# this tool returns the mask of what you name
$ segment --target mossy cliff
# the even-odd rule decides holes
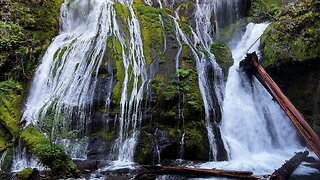
[[[19,125],[20,117],[19,107],[21,102],[23,91],[22,87],[17,82],[11,81],[0,82],[0,153],[7,153],[1,168],[6,171],[10,171],[13,158],[13,147],[15,143],[20,139],[36,156],[45,166],[51,168],[52,172],[59,172],[59,177],[77,177],[80,175],[78,170],[76,166],[68,155],[64,153],[63,149],[60,146],[50,143],[46,137],[39,132],[36,128],[30,126],[25,129],[20,133],[20,129]],[[46,147],[48,149],[43,150],[42,147]]]
[[[278,19],[281,14],[281,8],[283,4],[283,1],[281,0],[252,0],[251,3],[251,11],[250,13],[252,17],[256,20],[261,21]]]
[[[319,68],[320,50],[319,44],[320,40],[320,22],[319,18],[320,14],[320,7],[319,2],[312,0],[304,0],[297,3],[293,3],[283,6],[281,10],[281,15],[274,19],[262,36],[261,39],[262,50],[264,58],[263,65],[279,85],[284,92],[303,115],[317,132],[318,134],[320,133],[319,92],[320,83],[318,78],[320,74]]]
[[[231,51],[227,45],[222,43],[213,43],[211,47],[211,51],[215,56],[216,60],[219,64],[225,74],[227,74],[227,73],[229,69],[232,65],[233,64],[233,60]]]
[[[9,78],[19,80],[31,79],[40,59],[48,46],[52,38],[58,33],[59,27],[58,13],[63,0],[48,0],[36,1],[9,0],[5,1],[1,1],[0,22],[0,73],[0,80],[4,80]]]
[[[284,8],[282,15],[279,19],[271,24],[264,33],[261,39],[261,43],[263,47],[263,51],[265,59],[263,64],[265,67],[274,66],[278,66],[283,63],[302,62],[309,60],[313,60],[319,57],[320,47],[317,45],[320,40],[320,24],[319,17],[320,13],[319,4],[312,0],[305,0],[298,4],[291,4]]]
[[[46,0],[36,1],[9,0],[0,2],[1,9],[0,14],[0,106],[0,153],[7,153],[1,168],[6,171],[10,171],[13,158],[13,146],[15,146],[20,138],[25,144],[39,159],[43,164],[49,167],[53,171],[59,172],[60,177],[79,177],[79,171],[68,155],[64,153],[62,148],[53,144],[49,146],[48,141],[41,141],[46,138],[36,129],[29,131],[31,127],[26,128],[24,131],[20,132],[20,125],[23,125],[23,122],[19,122],[21,117],[20,112],[22,101],[26,93],[23,86],[27,86],[28,81],[32,78],[34,72],[37,67],[40,60],[51,41],[51,39],[57,35],[59,28],[59,10],[63,0]],[[40,148],[36,147],[41,144],[46,147],[50,147],[49,151],[45,150],[48,156],[44,157],[44,153]],[[46,158],[51,158],[50,161],[45,161]],[[19,175],[25,174],[27,170]]]

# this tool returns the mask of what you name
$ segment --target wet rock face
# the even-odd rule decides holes
[[[168,2],[168,11],[159,10],[159,3],[154,0],[151,7],[137,1],[134,5],[137,11],[137,16],[141,24],[143,40],[145,45],[144,49],[151,49],[151,51],[146,51],[150,82],[147,88],[146,94],[141,106],[142,120],[140,137],[137,144],[135,161],[145,164],[154,164],[158,163],[160,153],[160,159],[167,159],[185,158],[191,160],[207,160],[210,158],[208,137],[206,128],[204,123],[205,113],[202,96],[199,90],[199,85],[195,59],[191,49],[187,44],[182,44],[182,51],[179,57],[179,66],[176,70],[176,56],[180,48],[177,39],[176,31],[173,19],[168,16],[174,16],[173,11],[180,6],[178,12],[180,19],[178,23],[189,38],[192,39],[191,30],[189,25],[195,29],[195,20],[194,15],[196,1],[186,1],[185,0]],[[90,109],[90,119],[87,123],[86,132],[91,139],[88,147],[89,157],[95,159],[106,155],[103,153],[111,153],[114,142],[118,136],[119,124],[117,117],[121,111],[119,102],[121,94],[120,88],[116,88],[121,85],[121,79],[117,78],[112,79],[109,75],[123,73],[122,65],[118,66],[116,61],[121,61],[108,52],[106,56],[111,63],[99,70],[99,74],[95,91],[94,102],[87,107]],[[229,51],[226,46],[220,45],[224,47],[221,53],[218,46],[213,55],[218,55],[228,54],[228,57],[224,59],[221,58],[219,64],[223,64],[224,74],[227,74],[227,70],[230,65],[230,60]],[[219,144],[218,155],[220,160],[226,160],[225,152],[219,131],[218,125],[216,131],[216,140]],[[210,110],[210,121],[220,123],[221,119],[221,112],[220,108],[214,108],[214,110]],[[215,70],[207,57],[207,71],[206,76],[213,81],[215,81]],[[218,100],[214,91],[214,84],[210,84],[208,88],[211,89],[209,95],[212,96],[214,106],[219,107]],[[126,16],[124,9],[126,9],[117,3],[116,13],[120,16],[119,21],[123,21],[122,17]],[[106,100],[103,95],[112,91],[112,95],[110,104],[110,108],[106,107]],[[184,153],[180,157],[181,145],[181,140],[185,133],[185,138],[183,148]],[[164,27],[159,26],[158,17],[161,13],[164,25]],[[214,27],[214,14],[212,14],[212,23]],[[199,52],[205,51],[199,46]],[[100,146],[110,146],[107,148],[100,148]],[[156,131],[157,128],[161,129],[161,133]],[[124,32],[125,34],[125,23],[123,23]],[[111,91],[107,88],[111,84]],[[151,33],[150,28],[155,30]],[[112,45],[117,45],[114,41]],[[156,40],[153,36],[157,36]],[[192,153],[196,151],[200,153]]]
[[[250,8],[251,2],[250,0],[235,0],[231,1],[217,1],[215,2],[217,7],[216,7],[215,11],[216,10],[215,14],[220,14],[218,15],[216,20],[217,22],[218,29],[222,28],[232,23],[241,18],[246,16],[248,13],[248,9]]]
[[[138,163],[143,164],[149,164],[153,165],[158,164],[162,164],[164,161],[180,159],[184,159],[194,161],[208,161],[210,156],[209,151],[209,144],[205,127],[201,127],[201,125],[194,124],[193,123],[194,127],[187,126],[184,131],[177,128],[168,127],[166,128],[148,129],[142,131],[138,142],[135,154],[135,159]],[[221,156],[221,160],[226,158]],[[183,135],[183,143],[181,139]]]
[[[110,154],[112,152],[113,142],[108,141],[105,139],[101,137],[94,137],[89,139],[89,142],[87,150],[88,154],[87,152],[88,159],[99,160],[104,160],[108,158],[106,155]]]

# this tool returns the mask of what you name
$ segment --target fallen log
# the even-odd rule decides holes
[[[302,161],[306,159],[309,153],[308,151],[303,151],[305,152],[301,152],[297,153],[280,168],[274,171],[270,178],[270,180],[283,180],[289,178],[292,173],[302,162]]]
[[[240,67],[246,71],[249,76],[254,75],[267,90],[273,97],[291,120],[302,136],[304,138],[309,149],[313,150],[318,157],[320,157],[320,140],[318,136],[304,119],[302,116],[289,100],[282,92],[278,86],[258,62],[258,58],[255,52],[247,54],[247,56],[244,60],[240,62]]]
[[[136,175],[134,179],[136,180],[143,179],[152,179],[149,177],[154,177],[154,175],[175,175],[191,177],[225,177],[243,179],[258,179],[260,178],[252,175],[253,173],[249,171],[241,171],[225,170],[211,169],[193,168],[178,166],[141,166],[141,172]]]

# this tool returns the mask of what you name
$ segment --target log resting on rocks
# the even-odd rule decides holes
[[[292,173],[302,162],[302,161],[306,159],[309,153],[308,151],[303,151],[305,152],[301,152],[297,153],[280,168],[274,171],[275,172],[271,175],[270,180],[283,180],[289,178]]]
[[[251,77],[252,75],[256,77],[260,82],[273,97],[288,116],[300,133],[305,140],[307,145],[309,149],[313,150],[318,157],[320,157],[320,140],[318,136],[305,120],[302,116],[289,100],[282,92],[277,84],[273,80],[259,63],[258,58],[255,52],[251,53],[248,53],[246,58],[240,62],[240,67]]]
[[[134,179],[136,180],[145,179],[152,179],[149,177],[160,175],[175,175],[191,177],[227,177],[231,178],[250,179],[258,179],[260,178],[252,175],[253,173],[249,171],[239,171],[227,170],[209,169],[193,168],[178,166],[142,166],[140,171],[141,172],[136,175]]]

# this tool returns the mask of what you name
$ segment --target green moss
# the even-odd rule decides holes
[[[0,121],[3,126],[10,132],[13,137],[17,136],[19,132],[19,128],[18,123],[20,119],[20,117],[19,106],[22,98],[21,95],[23,90],[20,84],[14,81],[9,80],[11,81],[8,81],[0,82]]]
[[[163,45],[163,31],[161,22],[159,18],[160,14],[163,18],[167,17],[164,9],[156,8],[150,6],[146,6],[140,1],[135,1],[133,5],[134,10],[136,13],[140,21],[141,25],[141,30],[143,41],[144,50],[144,54],[146,59],[146,63],[149,64],[151,63],[153,55],[152,54],[152,48],[154,48],[156,54],[159,56],[161,55],[161,49]]]
[[[116,2],[115,5],[116,14],[120,16],[121,20],[124,22],[129,18],[130,14],[128,7],[118,2]]]
[[[6,172],[10,172],[12,168],[13,158],[13,146],[11,146],[7,148],[5,154],[6,152],[6,155],[1,165],[1,170],[5,171]],[[1,156],[3,155],[2,153]]]
[[[230,67],[233,63],[233,61],[232,54],[229,48],[226,44],[218,43],[213,43],[211,47],[211,54],[212,52],[215,56],[216,60],[225,73],[227,72]]]
[[[142,132],[139,138],[139,143],[136,149],[135,156],[135,161],[139,163],[140,164],[152,164],[152,156],[153,156],[152,152],[152,148],[155,142],[154,143],[154,138],[152,135],[145,132]]]
[[[0,125],[0,153],[4,151],[4,150],[8,148],[6,147],[10,145],[8,143],[12,140],[12,136],[10,132],[1,124]]]
[[[200,115],[203,110],[203,104],[202,97],[200,91],[198,87],[197,75],[194,69],[178,69],[177,73],[179,74],[179,80],[175,79],[171,80],[166,88],[164,88],[164,92],[160,96],[165,105],[163,108],[165,117],[169,119],[172,118],[176,118],[176,107],[179,102],[179,98],[183,96],[183,101],[184,115],[189,118]]]
[[[185,131],[185,144],[186,148],[195,148],[199,150],[202,150],[203,146],[202,147],[203,141],[202,134],[197,130],[196,129],[186,128]]]
[[[59,26],[58,14],[63,0],[47,0],[40,3],[37,1],[24,1],[12,0],[1,8],[0,15],[5,21],[0,21],[0,30],[1,34],[0,39],[0,73],[0,80],[11,78],[19,80],[28,80],[32,75],[37,66],[39,61],[49,44],[51,39],[58,33],[58,24]]]
[[[275,22],[270,25],[263,34],[261,38],[261,43],[263,48],[264,60],[263,65],[266,67],[278,66],[284,63],[291,62],[303,62],[307,60],[311,60],[319,58],[320,47],[319,47],[318,43],[320,40],[320,23],[319,19],[320,13],[319,11],[313,11],[313,7],[315,6],[315,2],[310,0],[306,0],[296,5],[291,5],[285,8],[284,14]]]
[[[58,57],[59,59],[57,60],[61,61],[63,56],[67,50],[69,48],[66,46],[64,46],[59,53]]]
[[[281,14],[281,12],[282,0],[254,0],[252,1],[251,12],[251,16],[260,18],[262,17],[270,19],[270,18],[275,19],[277,19]]]
[[[186,158],[195,159],[201,159],[205,160],[209,157],[205,154],[209,154],[209,149],[207,137],[206,138],[207,132],[204,119],[197,119],[199,120],[190,121],[186,123],[185,128],[185,148]],[[199,152],[196,154],[192,154],[192,152]]]
[[[127,26],[127,21],[130,16],[130,12],[127,6],[124,5],[118,2],[115,2],[115,9],[116,13],[120,18],[122,22],[122,26],[125,32],[129,32],[128,25]]]
[[[177,128],[167,128],[167,130],[169,138],[173,140],[173,141],[177,141],[178,139],[178,133],[179,133]]]
[[[20,171],[16,174],[17,178],[23,180],[27,179],[31,179],[32,177],[33,169],[31,168],[26,168]]]
[[[187,35],[191,35],[192,33],[191,27],[189,26],[184,17],[182,17],[181,20],[179,20],[177,21],[179,25],[179,26],[183,32],[187,34]]]
[[[116,74],[116,84],[113,90],[112,103],[115,104],[119,104],[121,96],[121,89],[124,78],[124,69],[123,65],[122,48],[121,44],[118,40],[113,37],[109,37],[108,40],[107,44],[110,55],[115,66]]]
[[[48,140],[39,130],[32,126],[27,126],[22,132],[20,136],[20,140],[30,149],[34,149],[35,148],[37,144],[46,142],[47,141],[48,143]]]
[[[36,156],[40,161],[43,164],[51,169],[51,173],[55,176],[66,178],[69,177],[78,177],[80,176],[80,172],[77,167],[73,162],[70,157],[66,154],[61,146],[54,144],[42,143],[38,143],[40,144],[37,144],[33,150],[33,151]]]
[[[32,152],[40,161],[43,165],[51,169],[51,173],[56,176],[65,178],[70,177],[80,177],[80,172],[77,167],[72,160],[64,151],[62,147],[58,145],[50,143],[49,139],[48,139],[36,128],[30,125],[21,132],[20,141],[28,147]]]

